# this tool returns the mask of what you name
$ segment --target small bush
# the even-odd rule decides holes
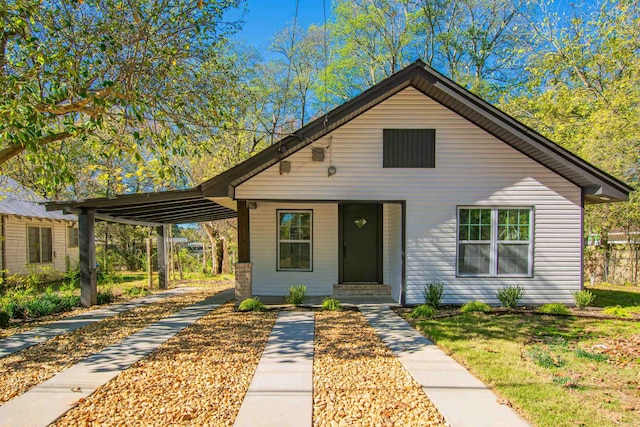
[[[492,309],[488,304],[481,302],[477,301],[473,301],[471,302],[466,303],[461,307],[461,311],[462,313],[473,312],[480,312],[487,313],[492,311]]]
[[[428,304],[423,304],[418,306],[413,309],[409,316],[413,318],[431,318],[435,316],[438,312],[436,308]]]
[[[631,318],[632,316],[630,312],[625,308],[624,308],[619,305],[615,306],[613,306],[607,307],[603,309],[603,313],[609,315],[614,316],[620,318]]]
[[[444,282],[434,282],[426,285],[423,290],[423,294],[426,304],[431,306],[435,308],[439,307],[444,296]]]
[[[114,301],[114,297],[113,292],[111,289],[105,289],[97,292],[97,304],[100,305],[109,304],[113,302]]]
[[[4,328],[8,326],[10,318],[9,314],[8,313],[4,311],[0,311],[0,327]]]
[[[519,285],[514,286],[510,286],[499,290],[496,295],[498,299],[504,307],[509,308],[513,308],[517,307],[518,303],[525,293],[525,289]]]
[[[557,303],[554,303],[550,304],[545,304],[540,307],[539,306],[538,312],[546,314],[558,314],[565,315],[570,314],[570,312],[567,307],[566,308],[563,304]]]
[[[321,308],[322,310],[333,311],[341,311],[343,308],[339,300],[334,298],[325,298],[322,303]]]
[[[285,299],[288,303],[296,306],[301,304],[306,296],[306,285],[300,285],[298,286],[293,286],[289,287],[288,292],[289,290],[289,295]]]
[[[572,293],[575,303],[578,308],[582,309],[591,305],[596,297],[593,293],[588,290],[584,290],[580,291],[576,291]]]
[[[34,318],[40,317],[54,313],[56,311],[57,301],[53,298],[51,298],[46,295],[42,297],[33,299],[26,303],[26,313],[29,317]]]
[[[588,352],[588,351],[581,349],[579,349],[575,352],[577,357],[578,357],[595,361],[604,362],[608,360],[609,356],[606,354]]]
[[[126,289],[125,293],[130,296],[145,296],[151,293],[148,289],[141,287],[133,287],[131,288]]]
[[[526,351],[526,356],[538,365],[545,368],[562,367],[566,363],[565,360],[558,356],[555,356],[546,351],[543,347],[536,345]]]
[[[243,312],[250,311],[262,311],[266,310],[266,306],[256,297],[252,298],[249,298],[242,301],[239,305],[238,310]]]

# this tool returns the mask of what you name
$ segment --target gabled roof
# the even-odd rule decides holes
[[[478,97],[418,60],[407,67],[377,84],[351,100],[312,122],[268,148],[230,169],[201,184],[204,197],[234,197],[235,187],[286,157],[324,136],[407,87],[413,87],[544,166],[582,188],[586,203],[627,200],[633,188],[566,150]]]
[[[0,176],[0,214],[13,215],[34,218],[71,221],[77,221],[76,215],[66,215],[59,211],[47,211],[45,207],[41,204],[48,200],[38,195],[33,191],[24,187],[14,180],[5,176]]]

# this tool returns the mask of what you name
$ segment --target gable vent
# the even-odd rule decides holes
[[[383,129],[383,168],[435,168],[435,129]]]

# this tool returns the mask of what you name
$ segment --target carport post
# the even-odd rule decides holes
[[[167,289],[169,280],[168,275],[167,261],[166,242],[166,227],[167,226],[164,225],[156,227],[157,245],[157,268],[159,279],[159,289]]]
[[[95,237],[95,214],[94,210],[88,209],[83,209],[79,215],[79,256],[80,276],[81,298],[81,303],[85,308],[97,304],[97,279]]]

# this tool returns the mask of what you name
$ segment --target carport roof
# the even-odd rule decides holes
[[[225,219],[234,218],[238,215],[235,211],[204,197],[200,186],[191,189],[160,192],[118,195],[113,197],[71,201],[58,201],[46,203],[47,210],[62,210],[66,213],[72,213],[79,214],[87,210],[94,210],[96,219],[129,224],[155,226],[166,224],[178,224],[204,222]]]

